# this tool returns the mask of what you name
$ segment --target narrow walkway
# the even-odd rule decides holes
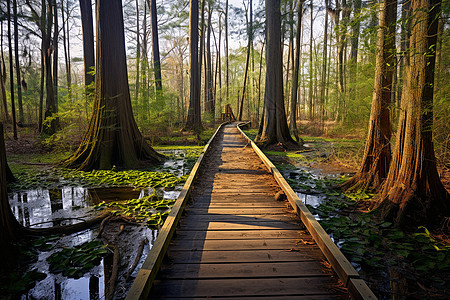
[[[227,125],[208,155],[194,186],[190,204],[186,208],[186,215],[181,219],[175,236],[169,247],[168,254],[149,295],[149,299],[191,298],[264,299],[268,298],[281,299],[349,299],[348,294],[342,283],[333,272],[320,250],[308,232],[302,229],[298,219],[284,201],[276,201],[274,196],[280,189],[271,175],[251,148],[246,146],[246,142],[234,125]]]

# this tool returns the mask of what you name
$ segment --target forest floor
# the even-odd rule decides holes
[[[448,229],[430,231],[426,228],[420,227],[412,231],[405,232],[393,227],[390,223],[379,220],[371,210],[375,201],[374,194],[365,192],[360,194],[344,194],[336,187],[357,170],[364,150],[364,140],[355,135],[340,136],[330,133],[326,136],[322,136],[317,132],[309,131],[310,135],[302,136],[304,143],[304,149],[300,151],[265,151],[269,157],[280,170],[294,189],[303,199],[344,253],[351,261],[380,299],[388,299],[395,295],[405,298],[428,298],[441,299],[449,296],[450,247]],[[20,133],[20,140],[14,140],[7,136],[6,141],[7,158],[13,173],[38,172],[52,169],[54,165],[68,156],[75,145],[54,146],[51,152],[48,145],[35,137],[34,133],[25,131]],[[164,144],[160,149],[182,149],[185,144],[199,152],[202,147],[192,146],[206,143],[213,131],[212,129],[199,136],[178,132],[166,137],[160,136],[153,141]],[[142,226],[128,225],[121,237],[119,247],[122,253],[127,253],[130,247],[137,249],[141,240],[135,233],[144,230]],[[103,231],[104,243],[116,238],[121,227],[126,221],[116,219],[108,222]],[[441,180],[450,191],[450,170],[440,167]],[[129,265],[122,265],[120,276],[124,277]],[[254,129],[246,132],[252,138],[258,133]],[[148,231],[149,239],[154,239],[155,231]],[[109,255],[110,264],[108,268],[112,268],[113,255]],[[135,253],[127,255],[126,259],[130,261]],[[149,246],[145,246],[144,255],[149,251]],[[195,154],[189,159],[195,162]],[[123,294],[123,289],[118,292]],[[126,283],[122,282],[121,287]]]

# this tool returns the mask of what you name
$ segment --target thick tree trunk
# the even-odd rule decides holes
[[[298,143],[300,140],[298,134],[297,123],[296,125],[297,117],[297,111],[298,89],[298,81],[300,60],[301,48],[300,50],[301,42],[301,29],[302,25],[303,5],[304,0],[299,0],[297,8],[297,18],[296,35],[295,58],[293,74],[293,79],[291,96],[290,109],[290,119],[289,126],[291,131],[294,135],[294,136]]]
[[[198,38],[199,40],[198,31],[198,25],[199,11],[198,0],[190,0],[190,24],[189,26],[190,32],[190,92],[189,105],[187,119],[185,127],[186,130],[193,130],[197,132],[202,130],[201,118],[200,95],[200,76],[199,69]]]
[[[136,167],[143,163],[157,163],[161,160],[160,155],[152,149],[142,136],[134,120],[131,104],[127,72],[122,4],[121,0],[97,0],[96,6],[97,14],[97,47],[96,76],[95,80],[96,86],[93,115],[90,122],[89,128],[81,144],[76,152],[62,164],[66,166],[85,170],[100,169],[109,169],[115,166],[122,168],[131,168]]]
[[[94,43],[93,20],[92,9],[92,5],[91,0],[79,0],[80,5],[81,21],[82,25],[83,43],[84,68],[85,74],[85,86],[87,87],[94,82],[95,77],[92,73],[95,66]],[[87,91],[88,93],[93,91]]]
[[[10,7],[11,5],[10,0],[7,0],[7,5],[8,27],[8,40],[10,71],[10,97],[12,114],[13,130],[13,135],[14,139],[17,139],[17,128],[16,119],[14,89],[14,84],[13,57],[12,44],[11,23],[11,12]]]
[[[45,29],[46,11],[45,7],[46,0],[42,0],[41,3],[41,7],[42,7],[40,20],[41,42],[41,49],[40,53],[41,59],[40,78],[39,101],[39,107],[38,126],[39,132],[42,133],[43,129],[43,116],[44,94],[45,72],[45,54],[44,50],[45,44],[45,35],[46,37]]]
[[[433,117],[433,98],[434,76],[438,23],[441,5],[441,0],[411,0],[411,7],[411,27],[410,48],[415,50],[408,53],[409,62],[406,66],[406,73],[399,124],[393,158],[387,179],[379,198],[379,208],[384,219],[390,220],[402,226],[426,224],[438,224],[445,217],[450,217],[450,209],[449,194],[441,183],[437,169],[432,137]]]
[[[13,214],[11,210],[8,198],[7,189],[7,181],[8,183],[7,173],[9,169],[6,159],[6,154],[4,140],[4,136],[3,125],[4,124],[0,123],[0,242],[2,246],[0,252],[1,254],[9,247],[11,242],[17,239],[16,233],[21,226],[16,219]]]
[[[162,84],[161,67],[160,60],[159,45],[158,30],[157,19],[156,0],[151,0],[147,0],[148,4],[150,8],[151,13],[152,43],[152,50],[154,66],[155,81],[155,85],[157,94],[157,98],[162,89]]]
[[[381,7],[379,21],[375,79],[371,113],[369,128],[362,165],[354,177],[343,185],[344,188],[355,191],[369,188],[378,190],[387,176],[391,159],[391,149],[390,144],[391,134],[390,113],[389,109],[393,88],[392,82],[393,78],[394,69],[395,35],[397,0],[385,0]]]
[[[281,27],[280,0],[266,0],[266,28],[267,40],[266,63],[266,82],[264,100],[263,118],[261,119],[260,128],[255,141],[265,146],[280,143],[286,147],[291,147],[295,145],[295,141],[291,138],[286,118],[283,93],[283,75],[281,39]]]

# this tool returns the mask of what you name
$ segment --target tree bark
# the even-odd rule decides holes
[[[324,40],[323,49],[322,66],[321,87],[320,94],[321,112],[322,132],[323,130],[324,124],[325,110],[325,92],[327,84],[327,58],[328,52],[327,54],[328,48],[328,14],[326,11],[325,15],[324,26]],[[328,8],[329,4],[328,0],[325,0],[325,6]]]
[[[0,88],[1,96],[0,94],[1,99],[2,115],[2,121],[7,124],[11,123],[11,118],[8,112],[7,98],[6,93],[6,78],[7,76],[5,63],[3,54],[3,50],[2,51],[1,55],[0,70]],[[3,39],[3,35],[1,35],[0,38],[1,42],[0,49],[3,49]],[[1,27],[0,31],[3,32],[3,20],[0,21]]]
[[[68,4],[65,8],[64,3],[64,1],[62,1],[61,4],[62,29],[63,37],[63,44],[65,61],[66,73],[66,78],[68,91],[68,95],[69,101],[72,101],[71,71],[70,54],[70,47],[69,43],[70,39],[70,33],[68,19],[69,21],[69,9]],[[66,21],[67,23],[67,31],[66,28]],[[64,11],[66,7],[67,11]],[[66,14],[66,19],[65,17]]]
[[[136,36],[136,40],[137,44],[136,47],[136,73],[135,94],[135,99],[136,103],[139,103],[139,95],[140,75],[140,63],[141,57],[140,53],[141,49],[140,38],[140,28],[139,21],[140,17],[139,12],[139,0],[136,0],[136,32],[137,32]]]
[[[244,79],[242,97],[240,105],[239,115],[238,120],[241,121],[242,119],[243,109],[243,105],[244,101],[247,82],[249,64],[250,60],[250,55],[251,45],[253,37],[252,18],[252,0],[249,0],[249,12],[250,16],[249,18],[250,20],[247,25],[248,30],[247,35],[248,33],[248,44],[247,49],[246,64],[245,68]]]
[[[438,224],[444,218],[450,216],[449,194],[440,180],[436,165],[432,136],[433,116],[433,94],[436,47],[441,0],[411,0],[411,28],[409,60],[407,67],[401,109],[393,158],[386,181],[379,198],[379,209],[383,218],[401,226],[410,226]]]
[[[301,42],[301,29],[302,25],[303,5],[304,0],[299,0],[297,7],[297,17],[296,34],[295,57],[294,67],[293,74],[293,78],[290,107],[290,119],[289,126],[292,133],[293,133],[296,140],[298,143],[300,140],[298,134],[297,123],[296,125],[297,117],[297,112],[298,90],[298,82],[301,48],[300,50]]]
[[[122,4],[121,0],[97,0],[96,6],[97,16],[97,51],[96,64],[97,68],[95,81],[96,85],[93,115],[90,121],[89,128],[81,144],[75,153],[62,164],[67,167],[72,167],[84,170],[101,169],[109,169],[115,166],[122,168],[132,168],[144,164],[153,164],[161,161],[160,155],[152,149],[144,139],[139,130],[134,119],[131,104],[127,72]]]
[[[147,0],[151,12],[152,44],[152,50],[154,63],[155,85],[157,94],[157,98],[162,88],[162,83],[161,68],[159,48],[158,28],[157,21],[157,17],[156,0],[151,0]]]
[[[314,115],[313,96],[313,61],[312,57],[313,53],[313,0],[310,0],[310,31],[309,60],[309,117],[310,121],[314,121]]]
[[[205,57],[206,55],[205,66],[206,70],[205,75],[205,111],[209,113],[212,117],[213,122],[214,118],[215,107],[213,91],[212,63],[211,52],[211,35],[212,25],[211,21],[213,9],[210,2],[208,2],[208,13],[207,28],[206,45],[206,49]]]
[[[190,35],[190,93],[188,113],[186,124],[184,129],[199,132],[202,130],[201,118],[200,95],[200,76],[199,69],[198,38],[199,40],[198,31],[198,27],[199,11],[198,0],[190,0],[190,26],[189,24]]]
[[[360,190],[364,190],[368,188],[376,190],[380,188],[388,173],[391,160],[391,149],[390,144],[391,134],[390,113],[389,108],[391,101],[391,97],[393,90],[393,78],[395,59],[394,55],[395,49],[395,32],[396,22],[397,0],[386,0],[382,4],[379,16],[378,41],[377,47],[376,68],[372,106],[368,133],[362,165],[354,177],[343,185],[344,188],[355,191]]]
[[[263,116],[261,120],[261,125],[255,141],[265,146],[280,143],[286,147],[291,147],[295,145],[295,141],[291,138],[286,118],[283,94],[283,75],[281,39],[281,25],[280,0],[266,0],[266,28],[267,40],[266,63],[266,80],[264,102]]]
[[[14,94],[14,85],[13,58],[12,44],[11,23],[11,12],[10,7],[11,5],[10,0],[7,0],[7,5],[8,27],[8,46],[9,50],[10,74],[10,97],[12,114],[13,130],[13,136],[16,141],[18,137],[17,134],[17,129],[16,118]]]
[[[24,122],[24,114],[22,96],[21,77],[20,64],[19,60],[19,56],[18,35],[19,37],[18,28],[17,5],[17,1],[13,0],[13,4],[14,24],[14,50],[15,54],[14,57],[15,61],[17,89],[18,102],[19,118],[19,122],[23,124]]]
[[[229,55],[228,48],[229,50],[228,30],[228,0],[226,0],[225,9],[225,17],[224,15],[225,23],[225,50],[226,70],[225,78],[226,92],[226,97],[225,101],[228,105],[229,101]]]
[[[52,43],[53,51],[53,80],[54,102],[54,112],[57,113],[58,111],[59,100],[58,97],[58,72],[59,46],[58,48],[59,42],[59,30],[58,15],[57,2],[56,0],[52,0],[52,4],[54,23],[53,39]],[[56,121],[58,123],[59,118],[57,118]],[[59,127],[59,124],[55,125]]]
[[[91,74],[95,66],[94,45],[93,19],[92,12],[92,5],[91,0],[79,0],[80,5],[81,21],[82,25],[83,43],[84,68],[85,74],[85,86],[88,87],[93,83],[95,79],[95,75]]]

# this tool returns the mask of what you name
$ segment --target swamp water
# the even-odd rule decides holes
[[[73,224],[95,217],[102,212],[94,211],[94,206],[103,202],[118,201],[132,199],[139,199],[152,194],[155,190],[150,187],[146,188],[120,187],[99,187],[87,188],[79,186],[65,186],[61,188],[45,189],[35,189],[11,192],[8,196],[13,214],[22,225],[33,228],[41,228]],[[113,261],[111,253],[103,257],[98,265],[94,266],[80,278],[69,278],[59,273],[52,273],[47,259],[53,254],[66,248],[76,247],[96,239],[98,234],[98,228],[95,228],[56,238],[52,238],[44,244],[49,248],[40,250],[36,261],[30,264],[28,270],[36,270],[47,275],[45,279],[36,282],[36,285],[21,296],[22,299],[103,299],[105,295],[105,287],[108,283]],[[147,239],[140,261],[130,277],[134,277],[141,267],[150,250],[157,235],[157,230],[152,230],[143,223],[140,227],[131,226],[120,235],[119,239],[124,239],[124,246],[121,245],[121,260],[127,260],[121,263],[121,268],[128,269],[135,259],[138,246],[143,239]],[[186,161],[186,150],[164,150],[163,154],[170,155],[163,165],[157,166],[155,171],[169,172],[179,177],[185,175],[191,170]],[[165,199],[177,199],[183,184],[179,184],[172,189],[157,188],[156,192]],[[116,294],[124,295],[131,285],[132,279],[125,284],[123,280],[116,285]]]

